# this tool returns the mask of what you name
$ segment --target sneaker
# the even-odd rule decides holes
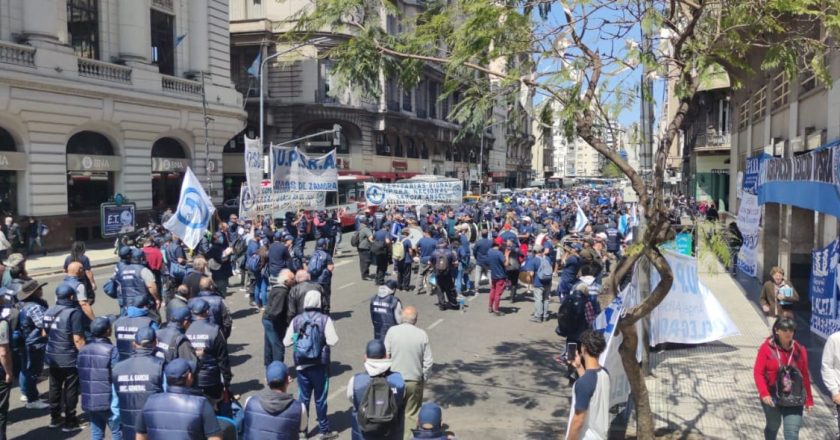
[[[494,311],[495,315],[499,317],[503,316],[503,313],[500,311]]]
[[[27,396],[22,394],[19,399],[21,403],[22,402],[28,402]]]
[[[334,432],[330,432],[326,433],[321,433],[318,438],[320,440],[330,440],[338,438],[338,433]]]
[[[27,409],[37,410],[41,410],[49,408],[49,404],[45,402],[41,401],[35,401],[26,404],[25,407]]]
[[[56,428],[61,427],[64,423],[64,419],[65,418],[61,417],[60,418],[51,420],[48,426],[50,428]]]
[[[81,430],[82,428],[78,422],[65,422],[61,429],[63,433],[64,432],[75,432]]]
[[[535,317],[531,317],[529,320],[530,322],[541,323],[542,323],[542,320],[539,318]]]

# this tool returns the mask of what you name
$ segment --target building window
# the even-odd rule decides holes
[[[788,104],[789,100],[789,94],[790,88],[789,81],[783,71],[773,77],[773,100],[772,107],[774,110],[782,107]]]
[[[399,158],[405,157],[405,154],[401,139],[399,136],[392,136],[390,141],[392,144],[392,149],[394,157],[401,157]]]
[[[387,142],[385,141],[385,137],[383,133],[379,132],[375,136],[375,149],[377,155],[386,156],[391,156],[391,150]]]
[[[174,49],[174,16],[154,9],[151,9],[151,45],[152,63],[157,65],[160,73],[167,75],[174,75],[175,70]]]
[[[747,99],[739,105],[738,112],[738,126],[739,130],[747,127],[748,123],[748,111],[749,99]]]
[[[429,157],[429,150],[428,145],[424,142],[422,142],[421,145],[420,150],[420,154],[422,159],[428,159]]]
[[[438,116],[437,107],[439,95],[439,84],[435,82],[429,82],[428,87],[428,95],[429,117],[432,119],[437,119]]]
[[[766,86],[762,87],[753,95],[752,100],[754,104],[753,109],[752,119],[753,123],[759,122],[765,117],[766,113],[766,96],[767,90]]]
[[[803,72],[800,82],[800,93],[804,93],[808,92],[817,88],[819,84],[819,80],[814,72],[809,70]]]
[[[69,42],[76,56],[91,59],[99,59],[98,14],[98,0],[67,0],[67,21],[69,38]]]
[[[330,94],[333,93],[332,74],[333,64],[332,60],[324,59],[319,62],[319,95],[318,103],[336,103],[336,98]]]
[[[409,89],[403,89],[402,100],[402,110],[411,112],[413,107],[412,106],[413,90]]]
[[[441,100],[441,111],[440,113],[441,119],[448,121],[449,119],[450,106],[449,103],[449,97],[447,96]]]
[[[410,158],[419,158],[419,153],[415,140],[412,138],[407,138],[406,147],[407,145],[407,157]]]
[[[91,166],[71,167],[68,160],[67,192],[68,198],[68,208],[69,212],[92,210],[98,210],[101,203],[106,202],[114,189],[114,172],[105,167],[92,170],[86,170]],[[68,141],[66,148],[67,155],[101,156],[114,156],[114,148],[110,141],[104,136],[96,132],[84,131],[72,136]],[[89,163],[95,163],[91,158]]]

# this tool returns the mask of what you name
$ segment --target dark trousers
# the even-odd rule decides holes
[[[449,274],[437,274],[436,277],[437,286],[438,306],[442,309],[448,306],[453,307],[457,306],[457,301],[453,277]]]
[[[269,320],[263,318],[262,321],[264,329],[264,364],[266,367],[273,361],[284,362],[284,347],[281,340],[282,338],[276,330],[274,324]]]
[[[39,395],[37,388],[38,379],[43,369],[45,349],[44,347],[37,348],[30,345],[21,349],[21,366],[19,376],[19,386],[22,392],[27,398],[28,402],[33,403],[38,401]]]
[[[361,277],[365,278],[369,277],[369,268],[371,261],[371,254],[369,249],[359,249],[358,252]]]
[[[8,415],[9,403],[11,384],[6,383],[5,380],[0,379],[0,440],[6,440],[6,431]]]
[[[61,368],[50,365],[49,372],[49,400],[51,419],[55,421],[60,419],[63,411],[67,423],[76,423],[76,407],[78,402],[80,386],[78,372],[75,367]]]
[[[330,424],[327,416],[328,410],[327,402],[329,386],[329,371],[327,365],[317,365],[302,369],[297,373],[298,387],[299,392],[298,399],[305,407],[309,414],[309,404],[314,396],[316,413],[320,433],[326,433],[330,431]]]
[[[385,275],[387,271],[388,263],[388,258],[387,253],[380,254],[374,255],[376,266],[376,275],[375,282],[377,285],[381,285],[385,283]]]
[[[322,299],[322,313],[329,315],[331,307],[330,308],[331,300],[331,282],[326,284],[320,284],[323,290]]]
[[[398,288],[407,292],[410,288],[412,265],[411,261],[406,262],[402,261],[395,264],[395,266],[398,271]]]

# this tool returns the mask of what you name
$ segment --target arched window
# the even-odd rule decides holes
[[[180,188],[183,180],[184,172],[189,163],[185,149],[179,141],[169,136],[156,140],[151,149],[152,171],[152,202],[155,209],[163,209],[177,206],[180,193]]]
[[[68,140],[67,147],[67,154],[97,155],[108,156],[114,155],[114,151],[113,146],[109,140],[103,135],[92,131],[83,131],[74,135]]]
[[[165,137],[154,142],[152,149],[151,157],[172,158],[188,158],[180,142],[173,138]]]
[[[8,169],[0,171],[0,215],[5,216],[10,215],[14,216],[17,215],[17,173],[14,168]],[[0,127],[0,151],[5,152],[16,152],[17,148],[15,138],[6,130]]]
[[[74,135],[69,139],[66,147],[68,175],[67,185],[68,207],[68,212],[98,210],[101,203],[106,202],[114,193],[114,172],[120,169],[119,157],[114,157],[114,146],[104,135],[90,131],[84,131]]]
[[[11,134],[6,130],[0,127],[0,151],[5,151],[14,152],[17,150],[16,146],[16,142]]]

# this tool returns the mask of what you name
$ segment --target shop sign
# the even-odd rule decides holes
[[[399,161],[396,160],[392,161],[392,167],[396,170],[406,170],[407,168],[407,161]]]
[[[134,232],[135,228],[136,212],[136,205],[133,203],[124,203],[119,205],[115,203],[104,203],[100,205],[100,214],[102,237],[107,238],[115,237],[120,235]]]
[[[164,158],[152,157],[152,172],[183,172],[187,167],[191,165],[191,161],[189,159],[181,158]]]
[[[21,171],[26,169],[26,157],[25,153],[11,152],[0,152],[0,171]]]
[[[121,170],[121,162],[119,157],[115,156],[87,155],[71,154],[67,154],[67,167],[68,171],[117,171]]]

